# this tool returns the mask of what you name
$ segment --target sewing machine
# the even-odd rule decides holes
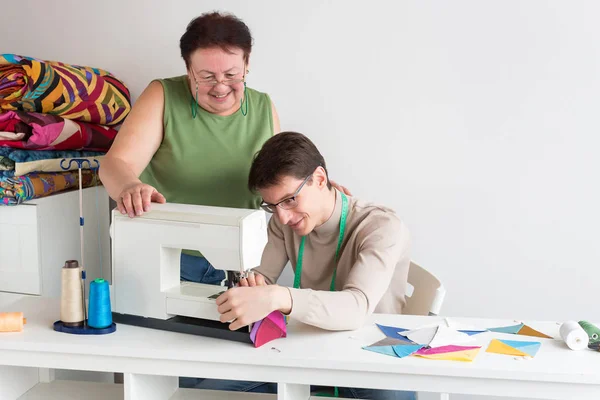
[[[251,342],[248,330],[230,331],[227,324],[220,322],[215,300],[219,294],[236,283],[249,270],[259,265],[267,239],[266,216],[264,211],[178,204],[152,204],[152,210],[139,217],[131,218],[113,209],[111,230],[113,281],[113,321],[120,323],[247,342]],[[217,269],[227,271],[226,286],[220,286],[180,281],[180,249],[197,250]]]

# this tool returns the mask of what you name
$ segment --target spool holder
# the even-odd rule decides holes
[[[81,325],[75,326],[71,326],[60,320],[54,322],[53,327],[55,331],[69,334],[86,335],[100,335],[112,333],[116,331],[116,325],[114,322],[109,326],[105,328],[93,328],[88,325],[87,311],[85,305],[85,297],[86,293],[85,288],[85,282],[86,278],[85,265],[83,258],[83,232],[81,232],[81,246],[82,268],[81,281],[82,279],[84,321]],[[71,170],[73,163],[76,163],[79,171],[80,208],[80,230],[82,230],[84,225],[84,220],[82,208],[81,197],[82,181],[81,170],[86,162],[90,170],[98,170],[100,166],[99,160],[93,159],[94,167],[89,159],[79,158],[73,158],[71,159],[62,159],[59,166],[64,170]],[[67,165],[63,164],[68,161]]]
[[[105,328],[93,328],[86,324],[79,326],[67,326],[61,320],[54,322],[53,327],[55,331],[64,333],[82,335],[99,335],[108,334],[112,333],[116,331],[116,324],[113,322],[109,327]]]
[[[81,265],[82,267],[81,276],[83,296],[83,304],[82,304],[84,315],[84,327],[87,327],[87,314],[85,304],[86,293],[85,288],[86,272],[85,270],[86,266],[84,258],[84,252],[83,231],[84,223],[82,197],[82,169],[86,162],[90,170],[98,170],[100,166],[99,161],[95,159],[93,160],[96,165],[94,167],[89,159],[81,158],[73,158],[68,160],[63,158],[60,162],[60,168],[66,171],[71,170],[73,163],[77,164],[78,169],[79,187],[79,199],[80,215],[79,217],[81,249]],[[62,164],[67,161],[68,161],[68,165],[66,166]]]

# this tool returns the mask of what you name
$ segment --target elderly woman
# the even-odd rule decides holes
[[[166,202],[241,208],[258,208],[261,200],[247,189],[247,176],[254,155],[269,138],[280,130],[276,109],[268,95],[247,87],[246,81],[252,44],[251,34],[246,24],[234,16],[214,12],[201,15],[190,22],[180,41],[180,47],[187,71],[186,75],[152,81],[138,99],[101,166],[100,177],[110,196],[117,202],[120,212],[134,218],[149,210],[151,202]],[[216,270],[196,252],[184,251],[181,260],[181,275],[184,280],[217,284],[224,279],[223,271]]]

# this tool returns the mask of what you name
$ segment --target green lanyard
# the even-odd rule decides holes
[[[330,291],[335,291],[335,284],[337,268],[337,264],[339,256],[339,252],[343,241],[348,209],[348,199],[344,193],[340,192],[342,199],[342,208],[340,220],[340,228],[338,241],[335,256],[335,264],[331,283],[330,287]],[[294,280],[294,288],[300,288],[303,260],[303,256],[306,236],[303,236],[300,243]]]
[[[329,291],[335,291],[335,284],[337,269],[337,264],[339,256],[339,252],[343,241],[348,211],[348,199],[344,193],[340,192],[342,199],[342,207],[340,221],[340,228],[338,241],[335,256],[335,264]],[[300,288],[303,261],[303,257],[305,242],[305,236],[303,236],[300,243],[296,267],[293,287],[297,289]],[[334,387],[334,392],[333,397],[339,397],[339,391],[337,387]],[[320,397],[327,396],[327,393],[317,393],[316,396]]]

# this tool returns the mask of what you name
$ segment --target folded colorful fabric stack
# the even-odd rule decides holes
[[[108,151],[118,133],[114,128],[82,122],[69,120],[59,116],[39,113],[18,111],[9,111],[0,114],[0,146],[34,150],[69,150]]]
[[[106,71],[101,69],[67,64],[54,61],[45,61],[13,54],[1,54],[0,59],[0,109],[14,111],[19,110],[57,115],[69,119],[104,125],[117,125],[123,121],[131,109],[130,93],[125,84]]]
[[[69,161],[73,158],[81,158],[89,160],[89,163],[85,163],[84,168],[88,169],[97,165],[95,161],[100,162],[104,153],[100,152],[78,151],[31,151],[4,147],[0,147],[0,178],[12,177],[25,175],[31,172],[60,172],[77,169],[77,165],[72,162],[69,168]]]
[[[89,160],[80,164],[84,170],[82,186],[86,187],[98,184],[97,171],[101,158],[110,148],[118,132],[117,127],[127,116],[131,108],[130,92],[124,83],[105,70],[44,60],[12,54],[1,54],[0,59],[0,205],[14,205],[29,200],[76,188],[78,184],[78,163],[71,163],[72,158]]]
[[[3,205],[16,205],[26,201],[73,189],[77,189],[79,184],[78,171],[67,171],[65,172],[41,173],[33,173],[20,177],[0,179],[0,198]],[[97,185],[98,181],[97,175],[94,171],[86,170],[82,172],[82,187],[85,188]]]

